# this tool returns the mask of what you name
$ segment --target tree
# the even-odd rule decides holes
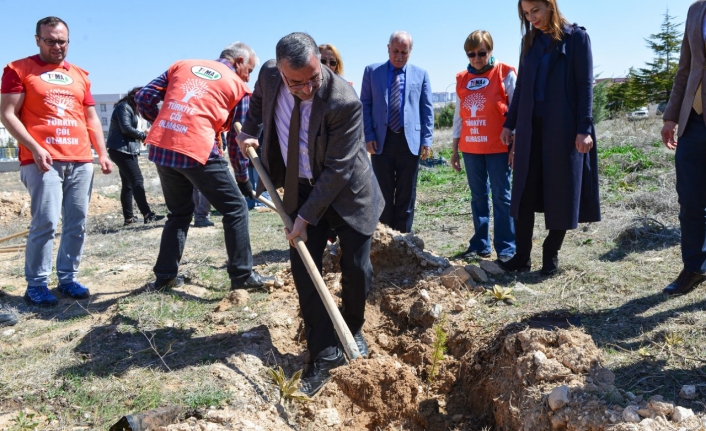
[[[593,86],[593,99],[592,114],[594,121],[596,124],[602,121],[608,117],[608,107],[607,109],[608,100],[607,96],[608,90],[608,85],[609,81],[605,80]],[[600,74],[595,77],[598,78]]]
[[[450,103],[445,106],[436,114],[435,121],[435,125],[436,129],[450,127],[453,125],[453,120],[455,108],[455,103]]]
[[[659,103],[668,101],[678,66],[679,53],[683,34],[679,30],[679,24],[673,22],[675,17],[669,15],[668,7],[664,15],[664,20],[660,27],[660,32],[652,35],[645,40],[648,47],[655,53],[655,58],[650,62],[646,62],[646,67],[630,72],[634,80],[633,84],[640,87],[644,102]]]
[[[189,79],[180,87],[185,94],[184,98],[180,101],[187,103],[189,99],[193,97],[202,98],[206,93],[208,86],[204,80],[198,79]]]

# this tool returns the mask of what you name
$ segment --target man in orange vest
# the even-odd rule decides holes
[[[135,96],[137,107],[143,117],[154,122],[145,142],[150,144],[149,160],[156,164],[166,204],[170,213],[162,233],[159,255],[153,270],[156,277],[153,287],[158,290],[172,288],[183,284],[183,278],[177,274],[195,207],[192,195],[195,186],[222,215],[228,259],[227,267],[232,289],[262,288],[267,278],[252,270],[252,255],[249,238],[247,205],[243,196],[251,196],[253,191],[247,173],[247,162],[235,165],[237,180],[229,173],[228,164],[222,153],[221,133],[227,131],[232,121],[244,122],[251,92],[245,84],[258,61],[256,54],[250,47],[238,41],[225,48],[217,60],[182,60],[175,63],[164,73],[145,86]]]
[[[49,276],[52,269],[53,242],[60,216],[63,215],[60,244],[56,264],[59,291],[64,295],[76,299],[89,298],[89,290],[76,280],[86,233],[86,220],[93,179],[93,157],[90,145],[95,149],[102,172],[107,175],[112,169],[112,163],[107,156],[102,128],[90,90],[88,73],[65,60],[68,51],[69,39],[68,25],[58,17],[49,16],[37,22],[35,39],[40,54],[9,63],[3,73],[0,91],[0,119],[20,145],[19,155],[21,178],[31,197],[31,224],[25,255],[25,275],[28,285],[24,298],[30,305],[51,306],[58,304],[58,300],[48,288]]]

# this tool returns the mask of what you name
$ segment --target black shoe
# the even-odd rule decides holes
[[[153,212],[151,212],[144,216],[144,223],[147,224],[159,221],[165,218],[167,216],[162,215],[158,215]]]
[[[324,385],[331,377],[330,371],[333,369],[345,364],[346,360],[341,350],[336,347],[336,352],[330,356],[318,359],[307,365],[302,375],[300,391],[309,397],[313,397]]]
[[[543,255],[542,266],[540,274],[544,276],[548,276],[552,275],[556,273],[558,269],[558,250],[551,250],[543,249]]]
[[[247,280],[241,283],[237,283],[231,280],[231,290],[242,289],[249,289],[264,288],[266,283],[274,280],[274,277],[264,276],[252,270],[251,274]]]
[[[459,254],[458,257],[464,259],[469,259],[488,258],[491,256],[491,252],[480,252],[473,250],[468,250]]]
[[[136,217],[132,217],[130,218],[126,218],[124,221],[124,226],[125,226],[138,223],[139,221],[140,220]]]
[[[358,350],[360,354],[363,358],[367,358],[369,353],[368,345],[362,333],[362,329],[353,335],[353,337],[357,346]]]
[[[214,222],[211,221],[207,219],[205,220],[194,221],[194,227],[200,228],[201,227],[211,227],[215,225]]]
[[[502,269],[507,272],[527,272],[531,270],[531,261],[529,257],[524,257],[517,254],[507,261],[503,261],[499,259],[494,262]]]
[[[668,295],[676,295],[687,294],[693,290],[706,279],[706,275],[694,272],[688,271],[686,269],[682,270],[677,279],[665,288],[662,292]]]
[[[153,282],[149,283],[149,288],[151,289],[160,291],[182,286],[184,285],[184,277],[180,275],[172,278],[158,278]]]
[[[18,320],[15,314],[10,312],[9,310],[5,309],[0,304],[0,327],[8,326],[12,326],[17,324]]]

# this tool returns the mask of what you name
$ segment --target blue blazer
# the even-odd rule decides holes
[[[419,155],[421,146],[431,146],[433,137],[434,117],[432,102],[432,93],[428,73],[424,70],[408,63],[406,67],[404,110],[404,132],[410,150],[414,155]],[[364,72],[360,97],[363,107],[363,117],[366,142],[377,141],[377,154],[381,153],[384,145],[388,122],[388,61],[367,66]]]

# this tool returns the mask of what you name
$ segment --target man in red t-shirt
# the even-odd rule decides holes
[[[20,145],[21,179],[30,193],[32,221],[25,254],[25,275],[28,285],[24,298],[30,305],[53,306],[59,302],[48,288],[52,264],[53,241],[61,214],[62,218],[61,239],[56,263],[59,292],[68,297],[82,299],[89,297],[89,290],[76,280],[85,238],[87,213],[93,178],[91,144],[98,154],[100,167],[104,175],[111,172],[112,164],[107,155],[100,121],[95,106],[86,72],[65,60],[68,51],[69,33],[67,24],[58,17],[47,17],[37,22],[35,38],[40,54],[9,63],[3,72],[0,90],[0,119]]]

